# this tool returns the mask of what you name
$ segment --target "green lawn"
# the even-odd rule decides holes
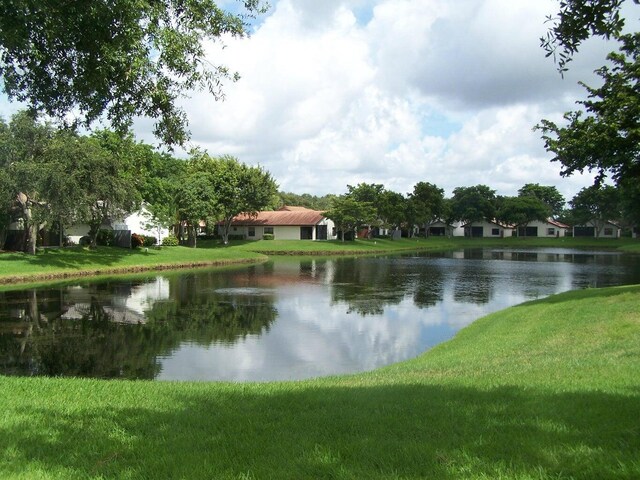
[[[0,377],[0,479],[170,479],[291,479],[314,478],[349,479],[515,479],[640,479],[640,286],[573,291],[518,306],[488,316],[463,329],[455,338],[410,361],[363,374],[298,382],[257,384],[144,382]]]
[[[113,247],[100,247],[95,250],[78,247],[59,249],[46,249],[34,256],[18,253],[0,253],[0,283],[40,280],[68,275],[86,275],[109,274],[153,269],[187,267],[265,260],[263,255],[245,250],[234,250],[227,248],[204,248],[170,247],[131,250]]]

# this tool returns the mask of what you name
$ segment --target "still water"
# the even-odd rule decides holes
[[[457,331],[483,315],[528,300],[572,289],[640,283],[640,256],[561,249],[510,250],[502,249],[470,249],[443,253],[382,257],[317,259],[311,258],[279,258],[264,264],[223,271],[213,270],[90,283],[81,282],[20,291],[0,292],[0,374],[172,380],[209,380],[260,381],[307,378],[368,370],[412,357],[453,336]]]

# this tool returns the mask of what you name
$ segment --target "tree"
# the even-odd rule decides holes
[[[582,84],[587,91],[587,100],[577,102],[583,109],[569,112],[564,115],[566,126],[560,126],[550,120],[543,120],[535,127],[542,131],[546,149],[555,155],[552,160],[562,163],[561,176],[569,176],[576,172],[596,171],[595,186],[602,185],[605,178],[610,176],[619,187],[633,193],[636,185],[640,180],[640,84],[640,33],[622,33],[625,22],[620,10],[625,0],[562,0],[559,14],[542,44],[550,56],[560,49],[558,65],[561,72],[566,71],[568,63],[583,41],[593,35],[616,39],[620,49],[607,55],[610,64],[595,71],[603,80],[601,87],[595,88]],[[640,206],[636,205],[630,216],[640,218]],[[633,4],[640,5],[640,0],[633,0]]]
[[[494,190],[485,185],[477,185],[470,187],[458,187],[453,190],[453,196],[451,199],[452,219],[458,220],[469,223],[483,220],[484,219],[490,220],[494,218],[496,212],[495,203],[496,199]]]
[[[348,195],[343,195],[334,199],[332,207],[324,213],[325,217],[333,220],[341,234],[341,240],[345,242],[345,232],[349,231],[354,232],[358,228],[364,225],[368,225],[376,221],[377,214],[376,210],[370,203],[357,201]]]
[[[5,172],[4,189],[6,195],[10,195],[12,202],[19,208],[25,234],[24,249],[31,254],[36,254],[37,233],[46,223],[48,219],[48,204],[46,200],[47,189],[43,187],[43,181],[47,174],[46,153],[49,144],[54,134],[53,128],[48,124],[38,122],[36,117],[25,111],[21,111],[15,114],[8,125],[3,126],[3,130],[0,161]]]
[[[413,206],[416,221],[424,225],[425,231],[425,237],[428,236],[428,225],[442,217],[444,205],[444,190],[428,182],[418,182],[414,187],[413,191],[410,195],[410,200]]]
[[[542,201],[549,207],[551,216],[556,217],[562,213],[566,202],[564,196],[559,192],[555,186],[544,186],[537,184],[528,183],[518,190],[518,197],[534,197]]]
[[[201,219],[211,223],[221,222],[223,242],[227,245],[232,219],[239,214],[253,215],[270,204],[277,191],[277,185],[269,173],[258,167],[250,167],[239,162],[236,158],[227,155],[215,158],[210,157],[207,153],[194,152],[187,168],[187,175],[178,191],[178,202],[179,210],[190,227],[190,244],[195,247],[195,227]]]
[[[399,228],[406,223],[407,217],[407,200],[402,194],[388,190],[382,192],[380,199],[380,203],[378,207],[378,217],[383,227],[391,229],[395,229]]]
[[[526,237],[526,229],[529,223],[536,220],[544,221],[549,217],[550,211],[550,207],[544,202],[538,198],[533,196],[520,196],[516,197],[505,197],[501,199],[500,206],[496,214],[497,219],[509,224],[514,224],[519,227],[518,232],[522,229]]]
[[[50,168],[46,181],[47,189],[50,193],[48,200],[52,214],[57,218],[63,218],[66,224],[78,222],[89,224],[90,247],[96,248],[98,232],[103,224],[125,216],[138,208],[141,201],[133,156],[135,152],[135,143],[131,135],[123,137],[113,131],[103,130],[89,137],[77,135],[69,131],[61,131],[56,136],[47,153]]]
[[[581,225],[593,224],[597,238],[607,221],[616,220],[620,217],[620,200],[619,191],[613,186],[606,185],[601,187],[595,186],[586,187],[580,190],[569,203],[572,209],[573,216]]]
[[[185,113],[175,102],[189,90],[207,88],[216,100],[223,96],[221,88],[224,80],[239,78],[225,67],[212,65],[206,57],[205,41],[217,41],[228,35],[239,37],[247,34],[246,18],[265,11],[260,0],[245,0],[246,14],[232,14],[219,8],[213,0],[131,0],[79,2],[63,0],[15,0],[0,3],[0,75],[9,97],[25,103],[32,109],[62,120],[72,112],[79,123],[87,126],[104,117],[120,132],[125,132],[134,116],[146,116],[156,119],[155,134],[167,144],[182,143],[188,138]]]

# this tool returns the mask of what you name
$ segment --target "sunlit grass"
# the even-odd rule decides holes
[[[251,384],[118,381],[0,377],[0,479],[46,479],[79,478],[124,479],[183,478],[195,479],[226,478],[458,479],[519,478],[523,479],[640,478],[640,377],[640,286],[575,291],[516,306],[483,318],[461,331],[455,338],[410,361],[362,374],[296,382]]]
[[[90,275],[182,266],[187,267],[228,263],[234,261],[258,261],[266,257],[254,252],[221,248],[203,248],[171,247],[140,249],[125,249],[113,247],[100,247],[94,250],[79,247],[58,249],[46,249],[34,256],[21,253],[11,253],[7,252],[0,254],[0,281],[14,280],[42,279],[60,274],[76,275],[81,274]]]

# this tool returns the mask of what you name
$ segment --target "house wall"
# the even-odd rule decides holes
[[[300,226],[274,226],[274,239],[279,240],[300,240]],[[314,230],[314,237],[315,235],[315,228]]]
[[[621,234],[621,228],[616,225],[608,222],[600,229],[598,237],[601,238],[620,238]],[[595,233],[596,226],[595,222],[591,221],[586,224],[586,226],[594,228],[594,237],[596,237],[596,231]],[[574,237],[575,235],[575,228],[581,226],[574,226]]]
[[[483,227],[483,238],[494,238],[511,237],[513,233],[513,229],[505,227],[486,221],[480,222],[475,222],[464,225],[465,236],[471,236],[470,232],[471,228],[476,227]]]
[[[531,222],[526,225],[529,227],[538,227],[537,235],[538,237],[549,238],[564,237],[566,233],[566,229],[557,226],[547,222],[537,220]]]
[[[169,230],[166,228],[151,228],[146,225],[150,220],[149,212],[143,207],[140,211],[131,214],[125,218],[123,222],[117,222],[126,224],[126,228],[117,228],[120,226],[113,222],[114,229],[130,230],[132,234],[136,234],[155,237],[160,245],[162,239],[169,235]]]
[[[68,237],[69,241],[73,244],[78,244],[81,237],[88,235],[90,228],[88,224],[76,224],[71,226],[64,229],[64,233],[66,237]]]

